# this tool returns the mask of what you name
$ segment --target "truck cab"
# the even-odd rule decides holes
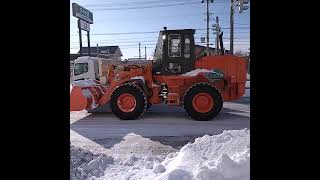
[[[73,69],[73,75],[72,80],[75,81],[80,80],[95,79],[99,79],[99,59],[94,57],[85,56],[77,58],[74,62]]]

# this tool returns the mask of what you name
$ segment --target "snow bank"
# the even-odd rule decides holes
[[[75,179],[79,180],[82,179],[88,179],[91,177],[99,177],[104,175],[104,172],[106,168],[110,165],[114,163],[113,158],[104,154],[94,154],[91,152],[83,149],[79,147],[76,147],[72,145],[70,145],[70,179],[74,180]]]
[[[185,145],[181,150],[161,163],[166,169],[166,171],[160,175],[152,176],[152,179],[171,180],[191,180],[195,179],[202,180],[212,180],[210,179],[219,180],[250,180],[250,130],[245,129],[243,130],[238,130],[224,131],[221,135],[210,136],[206,135],[200,138],[197,138],[194,143]]]
[[[106,153],[111,154],[114,160],[116,162],[105,170],[105,175],[101,177],[95,179],[104,180],[114,179],[116,180],[129,179],[134,180],[141,179],[149,179],[148,176],[155,174],[153,171],[157,171],[153,169],[158,169],[158,174],[166,171],[161,168],[162,165],[158,165],[163,161],[164,161],[168,154],[172,153],[177,152],[177,150],[168,145],[164,145],[157,141],[152,141],[152,140],[133,133],[130,133],[122,138],[122,141],[115,144],[109,149],[106,149]]]
[[[72,85],[74,86],[87,87],[94,85],[96,85],[95,80],[89,79],[87,80],[83,80],[73,81]]]
[[[163,151],[162,147],[166,145],[159,145],[155,148],[154,143],[158,143],[134,134],[130,134],[124,137],[124,140],[119,143],[114,145],[108,152],[112,157],[100,154],[95,154],[71,146],[70,175],[73,178],[79,179],[83,178],[101,180],[112,179],[151,180],[250,180],[250,130],[245,129],[243,130],[235,130],[225,131],[221,134],[212,136],[206,135],[196,139],[194,143],[190,143],[181,148],[178,152],[167,152],[166,156],[159,156]]]
[[[203,72],[213,72],[211,70],[203,69],[196,69],[194,70],[181,75],[179,76],[196,76],[198,73]]]

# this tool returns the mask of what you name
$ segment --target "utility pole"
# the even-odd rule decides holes
[[[97,42],[97,49],[96,53],[99,54],[99,47]]]
[[[78,19],[78,23],[79,35],[80,51],[80,56],[82,56],[82,37],[80,23],[80,19]]]
[[[234,32],[234,26],[233,28],[234,24],[234,0],[231,0],[230,13],[230,55],[233,55],[233,48]]]
[[[215,54],[218,55],[219,53],[219,43],[220,29],[218,16],[216,16],[216,24],[215,28],[216,26],[215,32],[216,30],[216,41]]]
[[[139,60],[141,60],[141,56],[140,45],[140,41],[139,43]]]
[[[88,45],[88,54],[89,58],[91,53],[90,52],[91,49],[90,46],[90,38],[89,31],[87,31],[87,35]]]
[[[146,47],[145,45],[145,60],[147,60]]]
[[[233,55],[233,48],[234,42],[233,44],[234,36],[234,9],[236,5],[239,9],[239,13],[242,13],[243,11],[248,9],[250,7],[248,6],[244,6],[244,4],[248,4],[249,2],[249,0],[235,0],[237,2],[233,2],[235,1],[233,0],[231,0],[230,13],[230,54]]]
[[[207,56],[211,55],[210,54],[209,41],[209,23],[210,19],[209,14],[209,0],[206,0],[206,11],[207,19],[206,17],[207,25]],[[211,3],[213,3],[213,0],[210,0]],[[204,3],[204,0],[202,0],[202,3]]]
[[[210,56],[209,41],[209,0],[205,1],[208,3],[206,5],[207,9],[207,56]]]

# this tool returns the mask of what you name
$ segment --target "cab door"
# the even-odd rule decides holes
[[[179,75],[194,70],[194,51],[194,41],[192,32],[186,31],[178,31],[176,32],[168,33],[167,38],[166,45],[163,49],[165,53],[164,54],[164,62],[165,66],[164,73],[170,75]]]

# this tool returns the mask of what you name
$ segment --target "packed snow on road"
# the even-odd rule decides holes
[[[130,179],[134,180],[139,179],[148,180],[152,179],[159,180],[229,180],[250,180],[250,130],[244,129],[242,130],[233,130],[225,131],[221,134],[211,136],[207,135],[197,138],[194,143],[189,143],[184,146],[178,151],[173,148],[132,133],[127,135],[124,140],[104,153],[96,153],[71,145],[70,173],[71,179],[95,179],[99,180],[112,179]]]

